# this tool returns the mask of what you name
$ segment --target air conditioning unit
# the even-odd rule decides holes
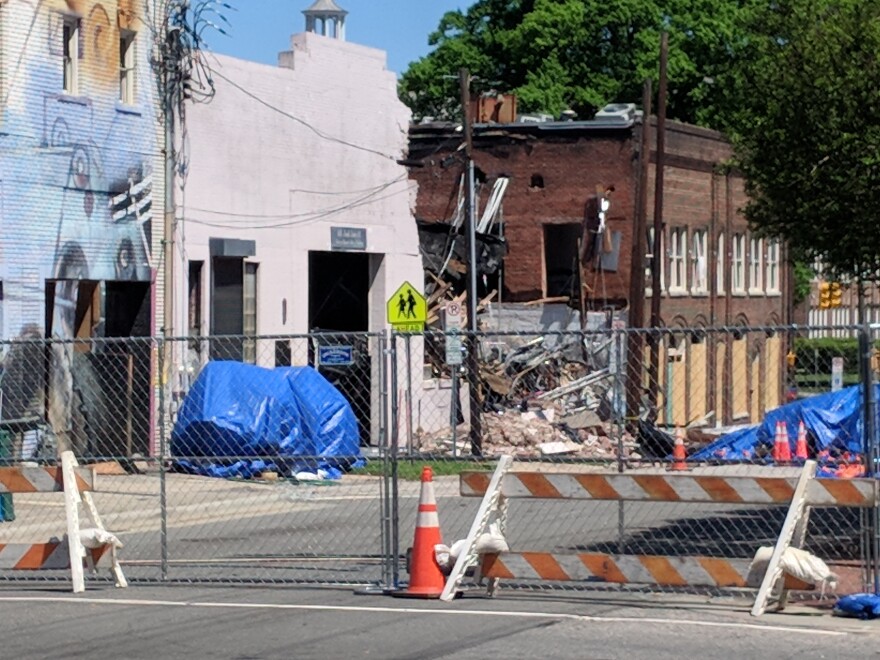
[[[617,103],[615,104],[609,104],[604,107],[595,114],[595,119],[600,120],[613,121],[617,121],[629,123],[634,121],[636,116],[636,105],[631,103]]]
[[[541,113],[534,114],[522,114],[517,117],[517,122],[522,123],[542,123],[551,122],[555,119],[553,115]]]

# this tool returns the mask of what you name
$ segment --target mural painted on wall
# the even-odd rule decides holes
[[[154,165],[157,161],[155,87],[150,60],[152,38],[145,19],[152,3],[147,0],[46,0],[36,3],[14,0],[2,6],[7,54],[2,74],[5,108],[0,135],[0,339],[52,337],[63,340],[75,337],[104,337],[107,299],[103,292],[113,283],[149,283],[155,266],[151,252]],[[20,342],[0,345],[0,395],[6,409],[0,408],[0,420],[43,412],[58,434],[69,433],[78,404],[73,399],[79,354],[69,346],[56,347],[42,359]],[[33,376],[13,379],[12,371]],[[27,366],[27,357],[37,361]],[[41,401],[47,390],[49,401]]]

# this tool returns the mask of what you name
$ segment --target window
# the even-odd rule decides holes
[[[203,261],[190,261],[188,265],[188,329],[190,337],[196,337],[201,335],[203,330],[202,317],[202,288],[203,266]]]
[[[766,275],[767,293],[780,293],[779,255],[780,257],[780,241],[775,239],[769,241],[767,248]]]
[[[733,292],[738,293],[745,293],[745,236],[741,234],[735,234],[733,237],[733,251],[731,279],[731,287]]]
[[[749,261],[750,265],[749,280],[749,291],[752,293],[763,293],[763,239],[757,238],[750,238],[750,244]]]
[[[684,228],[676,228],[671,231],[670,238],[669,260],[670,280],[669,289],[679,291],[686,289],[687,285],[686,259],[687,249],[687,230]]]
[[[246,262],[244,266],[243,309],[243,333],[246,338],[244,343],[243,360],[249,363],[256,363],[256,342],[253,338],[257,333],[257,282],[258,264]]]
[[[120,86],[119,95],[119,99],[121,103],[132,106],[135,102],[134,75],[135,77],[135,33],[126,31],[120,32],[119,47]]]
[[[693,233],[692,239],[691,270],[691,283],[692,291],[698,293],[706,293],[708,289],[707,241],[707,234],[706,230],[698,230]]]
[[[646,289],[646,295],[652,295],[652,274],[655,263],[660,268],[660,285],[661,291],[665,289],[665,271],[663,259],[660,259],[655,262],[654,258],[654,231],[653,227],[649,227],[647,231],[646,257],[647,261],[646,274],[645,272],[647,282]],[[659,255],[664,254],[664,235],[661,230],[660,237],[660,244]]]
[[[62,38],[63,40],[62,48],[63,60],[63,92],[70,94],[76,94],[78,91],[78,83],[77,79],[78,75],[79,45],[79,20],[72,18],[65,18],[63,22]]]
[[[725,274],[727,266],[727,255],[725,251],[725,239],[724,234],[719,234],[718,239],[716,257],[716,282],[717,294],[723,294],[725,291]]]

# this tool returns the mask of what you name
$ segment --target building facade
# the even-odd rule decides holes
[[[162,213],[162,156],[159,148],[156,93],[151,63],[155,14],[163,5],[142,0],[49,0],[37,3],[13,0],[0,3],[0,276],[0,338],[91,339],[151,335],[155,315],[152,283],[160,239],[154,219]],[[12,345],[0,350],[3,402],[0,421],[25,417],[48,418],[60,441],[80,447],[99,436],[101,403],[84,403],[76,393],[86,381],[100,384],[100,393],[129,386],[137,403],[149,409],[149,352],[119,358],[136,362],[144,381],[129,384],[101,371],[91,358],[101,345],[53,348],[44,373],[41,362],[25,366]],[[140,428],[136,449],[144,450],[147,432]],[[127,440],[104,438],[114,447]]]
[[[706,418],[719,425],[756,419],[781,402],[784,391],[783,338],[774,332],[748,333],[737,328],[778,325],[788,321],[788,277],[783,246],[751,234],[739,210],[745,200],[742,179],[726,166],[732,152],[728,143],[717,132],[667,121],[663,190],[660,311],[661,326],[682,331],[664,338],[656,380],[659,423],[685,424]],[[630,326],[647,327],[650,319],[654,199],[657,155],[652,137],[645,177],[640,176],[642,121],[632,107],[589,121],[523,121],[475,126],[474,157],[483,205],[496,178],[510,178],[497,231],[506,239],[508,251],[499,277],[485,286],[498,288],[501,299],[507,302],[566,302],[585,319],[588,312],[609,312],[609,316],[628,317]],[[417,217],[428,224],[448,222],[454,211],[462,171],[453,157],[462,142],[454,125],[431,123],[410,128],[410,160],[421,163],[410,172],[419,187]],[[644,202],[645,262],[633,268],[632,247],[641,198]],[[632,290],[644,291],[644,319],[632,319],[631,283],[634,276],[645,283]],[[730,328],[722,333],[708,330],[718,327]],[[603,199],[609,207],[599,216]]]
[[[422,274],[417,234],[411,208],[415,190],[401,161],[406,151],[410,111],[397,99],[395,74],[387,69],[385,52],[343,41],[345,11],[325,0],[304,13],[311,31],[293,35],[290,50],[281,53],[276,67],[220,56],[211,59],[216,90],[211,103],[192,107],[187,118],[187,175],[178,215],[178,286],[175,299],[175,327],[194,339],[175,360],[183,371],[192,374],[207,357],[239,359],[267,366],[316,363],[315,346],[302,335],[309,332],[348,333],[331,341],[352,347],[359,380],[340,386],[343,391],[378,392],[376,342],[362,337],[386,329],[386,301],[406,280],[421,288]],[[374,395],[354,408],[377,412]],[[206,336],[225,336],[222,340],[198,341]],[[278,337],[259,341],[248,339],[257,335]]]

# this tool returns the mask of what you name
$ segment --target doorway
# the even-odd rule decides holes
[[[370,339],[366,334],[369,328],[369,302],[371,283],[370,255],[366,253],[334,252],[314,252],[309,252],[309,327],[312,337],[309,343],[309,362],[343,394],[352,407],[358,422],[361,446],[369,445],[371,426],[371,366]],[[320,346],[351,346],[352,364],[320,365]]]
[[[44,361],[46,389],[46,420],[53,429],[60,449],[72,449],[84,458],[105,457],[131,457],[134,453],[147,454],[150,446],[151,374],[151,308],[150,283],[127,281],[46,280],[46,333],[58,340],[47,346]]]

